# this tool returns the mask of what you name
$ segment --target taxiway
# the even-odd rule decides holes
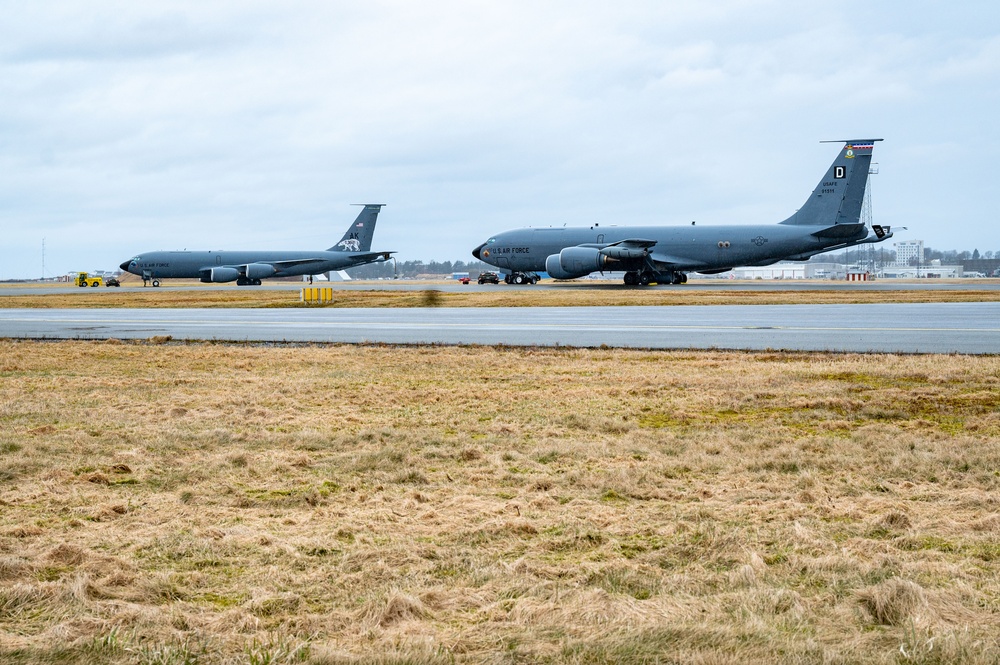
[[[178,340],[211,340],[245,342],[385,343],[390,344],[503,344],[521,346],[619,347],[669,349],[714,349],[987,354],[1000,353],[1000,302],[963,303],[823,305],[728,305],[652,307],[394,308],[312,309],[0,309],[0,337],[42,339],[142,339],[166,335]]]

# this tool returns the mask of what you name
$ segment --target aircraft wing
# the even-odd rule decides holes
[[[651,260],[659,266],[663,266],[670,269],[697,270],[697,267],[706,265],[705,262],[693,260],[689,258],[657,252],[652,252],[650,255]]]
[[[620,247],[639,248],[639,249],[652,247],[657,244],[657,241],[645,239],[627,239],[608,244],[607,247]]]
[[[274,272],[259,275],[262,277],[267,277],[273,274],[279,274],[290,269],[305,267],[312,265],[317,267],[329,265],[330,260],[329,256],[325,257],[305,257],[301,258],[269,261],[264,260],[254,262],[252,266],[270,266]],[[360,264],[371,262],[381,257],[388,259],[393,252],[343,252],[337,254],[350,261],[340,267],[351,267],[351,263]],[[223,266],[206,266],[200,270],[207,271],[221,267],[244,272],[251,266],[247,264],[230,264]]]
[[[274,266],[279,272],[284,269],[306,265],[313,263],[321,263],[326,261],[326,259],[318,258],[303,258],[297,259],[275,261],[270,261],[260,262]]]
[[[325,259],[316,257],[275,261],[256,261],[251,264],[258,265],[270,266],[274,268],[277,273],[285,269],[316,263],[320,263],[325,262]],[[198,269],[202,272],[220,268],[239,270],[245,270],[249,263],[231,263],[220,266],[215,266],[207,265]]]
[[[695,269],[699,266],[706,265],[701,261],[694,261],[689,258],[672,255],[652,249],[657,245],[657,241],[648,239],[635,238],[618,241],[610,244],[600,250],[601,254],[617,260],[642,259],[648,256],[654,263],[666,269]]]
[[[279,271],[289,268],[298,267],[315,263],[325,263],[329,261],[329,258],[303,258],[298,259],[264,262],[273,266]],[[393,252],[347,252],[341,253],[353,260],[362,262],[370,262],[375,260],[380,257],[388,259]]]

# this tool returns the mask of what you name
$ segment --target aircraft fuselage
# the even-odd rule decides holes
[[[836,238],[823,238],[813,235],[826,227],[771,225],[616,226],[525,228],[499,233],[478,249],[481,259],[504,270],[545,272],[546,259],[567,247],[580,246],[603,247],[634,238],[648,239],[656,243],[649,252],[676,258],[671,264],[671,269],[685,271],[707,271],[726,270],[738,266],[766,265],[794,255],[812,253],[848,242],[864,239],[869,233],[864,225],[851,225],[849,236]],[[617,259],[609,263],[606,271],[641,270],[642,259]]]
[[[370,256],[372,252],[296,251],[155,251],[137,255],[127,265],[127,272],[153,279],[170,278],[191,278],[200,279],[212,270],[230,266],[270,265],[274,267],[273,277],[296,276],[322,273],[354,266],[360,262],[356,256]]]

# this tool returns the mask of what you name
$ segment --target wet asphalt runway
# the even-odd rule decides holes
[[[319,309],[0,309],[0,337],[44,339],[141,339],[168,335],[177,340],[213,340],[246,342],[386,343],[391,344],[502,344],[518,346],[624,347],[666,349],[715,349],[988,354],[1000,353],[1000,302],[956,303],[834,305],[736,305],[649,307],[395,308]]]

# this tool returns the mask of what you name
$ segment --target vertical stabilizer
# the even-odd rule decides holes
[[[326,251],[365,252],[370,250],[377,219],[380,209],[386,204],[363,204],[363,209],[339,242]]]
[[[873,151],[874,143],[883,139],[859,139],[844,141],[844,146],[805,204],[793,215],[780,223],[791,225],[829,226],[837,224],[859,224]]]

